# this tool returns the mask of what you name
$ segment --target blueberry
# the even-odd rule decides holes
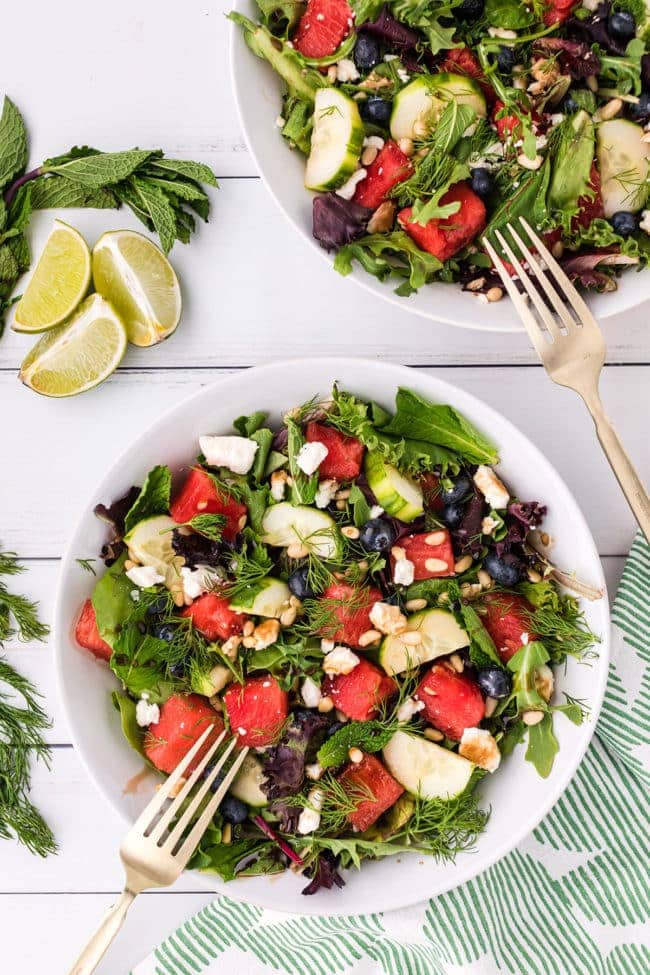
[[[448,528],[453,530],[459,526],[463,519],[464,513],[462,506],[455,504],[449,504],[444,507],[441,513],[441,518]]]
[[[164,624],[159,624],[152,627],[152,635],[158,639],[171,643],[174,639],[176,632],[176,628],[173,624],[163,623]]]
[[[237,798],[227,793],[221,803],[219,809],[224,819],[229,823],[233,825],[238,825],[244,822],[248,817],[248,808],[246,804]]]
[[[383,126],[387,125],[390,119],[392,111],[392,104],[378,96],[370,96],[368,99],[358,102],[359,109],[362,119],[367,122],[373,123],[379,126]]]
[[[464,21],[476,21],[482,15],[485,3],[485,0],[464,0],[461,4],[454,9],[454,13],[457,18]]]
[[[154,601],[148,606],[146,611],[148,615],[162,615],[167,612],[168,600],[167,596],[161,596]]]
[[[508,671],[496,666],[481,668],[477,674],[477,682],[481,690],[485,695],[496,699],[500,699],[508,696],[511,690],[512,684],[512,680]]]
[[[498,50],[496,59],[499,71],[503,74],[510,75],[516,62],[516,57],[514,48],[506,45],[501,45]]]
[[[392,524],[388,520],[381,518],[374,518],[365,523],[361,530],[359,540],[362,547],[369,551],[385,552],[391,548],[396,538],[396,532]]]
[[[634,103],[629,106],[629,114],[634,121],[644,122],[650,118],[650,93],[643,91],[639,97],[638,103]]]
[[[618,211],[611,216],[610,221],[612,227],[617,234],[624,238],[628,237],[636,232],[638,228],[638,215],[624,211]]]
[[[180,661],[169,666],[169,671],[170,675],[176,678],[183,678],[186,673],[186,668],[185,661]]]
[[[210,786],[210,789],[213,793],[216,792],[223,781],[225,776],[225,772],[221,771],[216,776]],[[207,778],[215,766],[208,766],[203,773],[203,778]]]
[[[345,722],[339,721],[334,721],[328,728],[325,736],[329,739],[341,729],[345,726]]]
[[[514,586],[519,582],[523,575],[523,567],[521,562],[514,554],[507,554],[500,556],[490,552],[484,559],[483,566],[496,583],[508,587]]]
[[[354,53],[354,61],[357,68],[360,72],[366,72],[371,70],[380,60],[380,56],[379,45],[376,39],[366,33],[360,33],[357,38]]]
[[[468,477],[464,476],[460,476],[454,480],[451,488],[447,489],[443,488],[440,494],[441,499],[445,505],[453,505],[458,503],[470,493],[472,489],[472,485]],[[483,170],[473,170],[472,178],[475,173]]]
[[[630,40],[635,36],[636,30],[636,23],[632,14],[628,11],[617,11],[610,14],[607,25],[609,32],[613,39],[620,41],[626,42]]]
[[[560,106],[562,111],[566,114],[575,114],[580,108],[579,104],[576,101],[573,96],[569,93],[565,97]]]
[[[316,594],[309,584],[308,577],[309,567],[305,564],[296,569],[288,578],[288,585],[291,592],[294,596],[302,601],[306,599],[314,599]]]
[[[490,195],[493,188],[493,180],[490,171],[484,167],[475,167],[471,173],[471,188],[479,197],[484,198]]]

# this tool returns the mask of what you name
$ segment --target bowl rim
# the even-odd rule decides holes
[[[342,368],[372,369],[386,374],[388,390],[396,388],[398,372],[406,383],[416,370],[411,367],[369,358],[327,356],[287,359],[248,368],[220,377],[169,407],[127,444],[106,469],[74,524],[61,557],[53,611],[51,632],[56,692],[62,708],[72,743],[86,773],[99,793],[127,825],[132,825],[132,820],[96,774],[90,750],[75,731],[74,712],[63,677],[63,665],[66,627],[70,623],[64,616],[64,592],[84,523],[105,486],[122,466],[137,444],[155,434],[177,412],[202,399],[210,400],[216,390],[226,393],[228,387],[240,385],[242,373],[254,375],[253,386],[267,374],[317,367],[333,376]],[[519,845],[539,824],[568,788],[591,742],[602,705],[609,672],[611,620],[607,589],[600,557],[586,520],[572,493],[556,469],[532,440],[501,413],[473,394],[437,376],[428,376],[437,387],[437,395],[445,395],[447,390],[481,408],[485,429],[490,431],[495,421],[502,426],[501,441],[513,432],[524,439],[544,467],[556,477],[566,492],[566,501],[572,508],[570,515],[582,530],[593,566],[595,583],[603,592],[599,605],[603,616],[603,630],[597,659],[598,679],[590,703],[589,720],[583,724],[583,738],[576,746],[570,760],[563,765],[560,779],[546,797],[518,827],[488,852],[482,851],[480,865],[470,857],[453,867],[456,875],[438,886],[435,896],[445,893],[479,876]],[[403,885],[388,890],[382,889],[382,902],[380,906],[338,909],[335,903],[323,906],[310,898],[305,910],[287,909],[273,905],[271,896],[266,903],[250,895],[248,884],[230,885],[211,874],[193,870],[193,877],[213,893],[297,916],[350,916],[409,907],[422,902],[422,894],[397,896]]]
[[[402,311],[431,322],[443,324],[473,332],[518,335],[526,330],[514,312],[514,322],[499,324],[499,320],[483,325],[476,324],[481,316],[479,312],[470,320],[436,310],[426,310],[395,295],[393,290],[383,282],[381,291],[373,278],[355,265],[347,277],[370,294]],[[301,238],[333,269],[333,260],[329,252],[322,248],[314,238],[308,234],[299,221],[290,214],[281,201],[254,146],[255,140],[251,136],[243,107],[244,92],[239,83],[236,49],[239,41],[245,45],[238,24],[230,20],[230,38],[228,51],[230,80],[238,117],[248,150],[258,171],[258,175],[276,206]],[[600,323],[645,306],[649,300],[641,289],[636,299],[630,294],[629,299],[614,307],[611,301],[598,308],[597,316]],[[233,10],[242,13],[242,0],[233,0]],[[631,269],[625,279],[630,280]]]

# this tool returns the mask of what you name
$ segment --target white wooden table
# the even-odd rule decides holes
[[[120,372],[99,390],[63,402],[40,398],[17,383],[16,370],[31,342],[8,332],[0,343],[0,414],[2,425],[2,463],[0,477],[0,542],[23,556],[30,570],[20,581],[25,591],[42,602],[44,618],[49,619],[61,552],[77,511],[118,452],[163,410],[226,372],[284,357],[318,353],[373,356],[413,365],[456,383],[510,416],[540,447],[566,478],[591,526],[613,590],[635,530],[632,519],[598,447],[589,420],[575,396],[550,384],[523,335],[512,338],[437,326],[386,305],[335,274],[290,228],[262,187],[242,139],[230,91],[227,55],[228,26],[222,15],[229,5],[186,0],[115,0],[107,7],[74,0],[59,5],[23,0],[3,11],[3,35],[15,41],[3,45],[1,82],[28,119],[33,164],[81,142],[105,149],[150,146],[211,164],[221,180],[211,219],[188,248],[178,244],[171,255],[184,287],[184,320],[173,339],[152,350],[129,351]],[[41,687],[52,718],[53,769],[34,772],[34,797],[56,832],[61,853],[43,862],[9,842],[0,842],[0,969],[26,975],[65,973],[81,942],[122,883],[116,853],[124,828],[88,781],[75,754],[55,692],[48,646],[10,646],[10,660]],[[647,306],[605,327],[609,353],[602,384],[603,400],[642,474],[649,481],[650,339]],[[99,971],[123,974],[179,922],[210,899],[190,877],[169,892],[144,895],[136,905],[121,937]],[[65,216],[92,241],[105,229],[138,225],[125,213],[79,211]],[[32,239],[36,248],[49,230],[52,214],[42,214],[33,222]]]

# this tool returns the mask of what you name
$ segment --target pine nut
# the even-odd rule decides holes
[[[245,527],[247,522],[247,515],[245,514],[240,517],[240,518],[238,522],[238,530],[242,532]]]
[[[231,823],[227,822],[222,826],[221,837],[221,842],[227,845],[231,843],[232,837],[232,828]]]
[[[540,541],[544,547],[548,547],[551,540],[549,534],[545,532],[540,532]]]
[[[347,723],[349,720],[348,716],[341,711],[336,709],[335,713],[336,715],[336,719],[342,723]]]
[[[436,546],[440,545],[445,541],[446,537],[446,532],[442,531],[437,531],[430,534],[425,537],[425,544],[432,546]]]
[[[181,791],[183,787],[186,783],[187,779],[181,776],[178,780],[168,793],[169,798],[175,798]]]
[[[456,574],[460,574],[466,571],[472,567],[473,563],[473,559],[471,555],[467,555],[462,557],[456,562],[454,566],[454,570]]]
[[[254,635],[244,637],[242,642],[244,647],[247,649],[252,649],[256,646],[256,641]]]
[[[367,146],[363,151],[361,157],[361,162],[364,167],[368,166],[374,162],[378,154],[377,148],[373,146]]]
[[[529,710],[522,713],[522,721],[528,726],[533,726],[539,724],[544,718],[545,712],[537,710]]]
[[[308,549],[300,542],[293,542],[287,548],[287,554],[290,559],[298,559],[305,558],[309,553]]]
[[[320,713],[327,713],[332,711],[334,707],[334,703],[331,697],[327,696],[322,697],[317,706]]]
[[[462,673],[464,670],[464,661],[456,652],[449,657],[449,662],[457,673]]]
[[[391,555],[395,561],[399,561],[405,558],[406,554],[405,549],[399,546],[393,546],[391,549]]]
[[[529,568],[527,571],[527,576],[528,580],[532,583],[537,583],[541,581],[542,577],[540,573],[533,569]]]
[[[244,636],[250,636],[254,632],[255,626],[254,622],[250,620],[247,620],[243,627],[242,632]]]
[[[336,508],[341,511],[345,510],[347,506],[347,504],[345,500],[340,500],[336,501]]]
[[[185,605],[184,598],[184,594],[179,591],[174,591],[172,596],[174,603],[177,607],[181,607]]]
[[[136,563],[130,559],[126,559],[124,563],[124,569],[128,571],[129,570],[136,567]]]
[[[414,152],[414,144],[412,139],[408,138],[403,138],[398,140],[398,146],[403,153],[408,157],[412,156]]]
[[[330,84],[334,84],[337,79],[337,67],[334,63],[328,67],[327,74],[327,79]]]
[[[617,116],[623,108],[623,101],[619,98],[613,98],[599,108],[595,114],[598,121],[607,121]]]
[[[207,508],[208,504],[208,502],[204,500],[203,501],[199,501],[196,505],[196,509],[199,511],[203,511]]]
[[[477,577],[478,581],[483,588],[490,588],[492,585],[492,578],[486,570],[482,569],[478,571]]]
[[[412,612],[416,612],[423,609],[427,608],[427,600],[423,598],[415,598],[407,601],[405,604],[406,609]]]
[[[360,749],[356,747],[351,747],[348,753],[348,757],[351,762],[355,764],[359,764],[363,759],[363,753]]]
[[[376,642],[381,639],[382,635],[380,632],[374,629],[370,629],[361,634],[358,641],[360,647],[366,647]]]
[[[417,120],[413,126],[413,134],[418,138],[423,138],[427,136],[428,127],[426,123],[422,120]]]
[[[280,618],[280,622],[282,626],[288,627],[292,625],[295,621],[297,616],[297,612],[294,607],[290,607],[281,614]]]
[[[422,641],[422,635],[417,631],[409,631],[407,630],[399,635],[402,642],[408,646],[418,646]]]
[[[436,692],[431,688],[427,686],[423,687],[423,692],[429,696],[436,696]]]
[[[351,489],[343,489],[336,492],[335,496],[335,500],[345,500],[349,498],[351,493]]]
[[[594,93],[598,91],[598,80],[596,75],[589,75],[586,79],[586,83],[589,89]]]
[[[358,539],[360,535],[360,530],[355,526],[345,526],[341,529],[341,533],[346,537],[353,540]]]
[[[486,277],[479,277],[469,282],[465,285],[465,289],[470,292],[479,291],[483,288],[486,282]]]
[[[294,595],[291,595],[289,601],[289,605],[296,608],[297,610],[301,608],[302,604],[299,598]]]
[[[502,299],[504,294],[503,289],[497,286],[493,286],[487,291],[486,296],[488,302],[496,302]]]
[[[487,696],[485,700],[485,717],[488,718],[492,716],[498,704],[498,700],[492,697]]]
[[[450,597],[448,592],[442,592],[438,597],[438,602],[441,603],[446,603],[450,601]]]
[[[557,259],[561,258],[564,253],[564,246],[561,240],[557,240],[553,245],[551,249],[552,255]]]
[[[430,572],[444,572],[448,570],[449,566],[445,560],[434,558],[430,558],[425,561],[425,569]]]
[[[436,729],[431,727],[424,729],[424,737],[431,741],[436,742],[442,741],[444,737],[443,733]]]

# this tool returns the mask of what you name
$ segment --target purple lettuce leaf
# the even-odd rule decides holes
[[[336,857],[329,851],[323,851],[319,856],[315,864],[311,869],[313,873],[310,883],[302,890],[302,894],[309,896],[314,894],[321,889],[331,889],[335,885],[340,888],[345,887],[345,882],[338,872],[338,862]]]
[[[584,287],[603,292],[615,291],[617,287],[616,280],[609,274],[597,268],[604,266],[623,266],[638,263],[638,257],[617,253],[596,252],[598,253],[587,253],[569,257],[561,262],[564,271],[574,283],[579,283]]]
[[[369,21],[363,24],[363,30],[383,41],[396,52],[405,52],[415,50],[421,38],[416,31],[404,25],[394,18],[390,12],[387,4],[385,4],[374,21]]]
[[[566,33],[570,38],[574,38],[589,45],[596,43],[605,50],[612,54],[620,56],[625,55],[626,44],[618,41],[610,34],[608,26],[608,19],[612,6],[611,2],[605,2],[600,4],[594,13],[589,17],[582,19],[572,16],[565,23]]]
[[[106,565],[110,566],[119,558],[125,547],[123,541],[125,530],[125,522],[126,516],[140,494],[140,487],[132,486],[125,495],[115,501],[108,506],[101,503],[97,504],[94,509],[94,514],[110,527],[110,535],[102,547],[100,554]]]
[[[328,193],[323,195],[315,197],[313,201],[313,236],[325,250],[338,249],[365,234],[372,210],[361,206],[334,193]]]
[[[300,808],[283,803],[282,799],[295,795],[299,792],[304,782],[305,774],[305,766],[321,745],[330,722],[329,718],[318,712],[303,711],[296,714],[278,744],[267,751],[263,764],[265,779],[262,785],[263,790],[271,802],[271,811],[279,817],[281,831],[285,833],[295,833],[300,812]]]
[[[573,80],[580,80],[592,75],[596,75],[600,72],[601,64],[600,60],[588,43],[552,37],[540,39],[535,46],[536,52],[545,55],[557,53],[557,57],[562,74],[568,74]]]
[[[486,507],[483,496],[476,490],[466,505],[462,521],[456,530],[452,532],[453,539],[463,554],[479,555],[482,547],[482,522]]]
[[[172,546],[175,553],[185,559],[186,566],[191,569],[195,569],[198,564],[213,566],[219,565],[222,559],[222,548],[221,544],[195,532],[181,532],[177,529],[172,532]]]
[[[546,506],[534,501],[527,502],[515,501],[508,505],[504,521],[506,526],[507,532],[504,538],[497,542],[495,547],[497,555],[502,556],[511,551],[513,547],[522,545],[525,541],[530,530],[540,527],[547,512]]]

